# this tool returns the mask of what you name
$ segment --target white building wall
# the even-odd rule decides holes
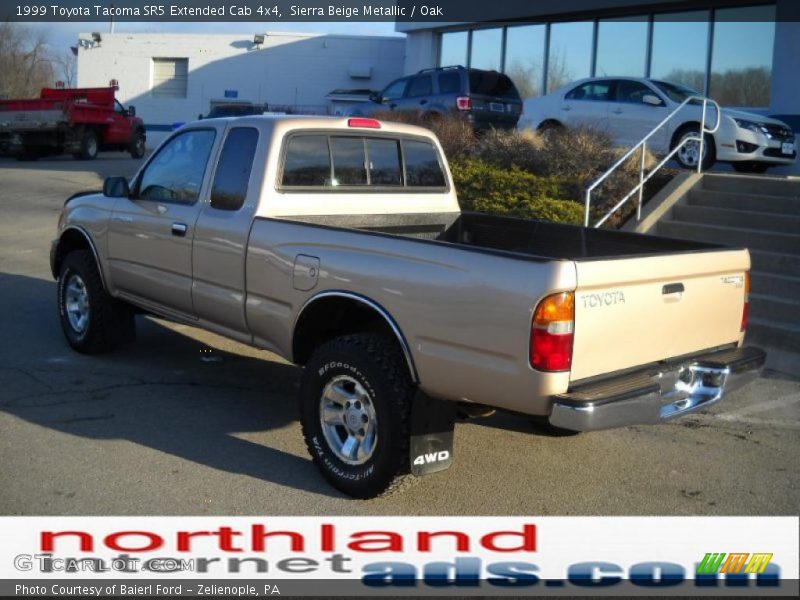
[[[323,96],[337,88],[367,88],[379,90],[403,73],[405,42],[403,37],[355,36],[269,32],[265,36],[265,43],[254,47],[252,35],[232,34],[228,35],[103,33],[101,42],[93,47],[87,42],[79,47],[77,86],[81,87],[106,86],[112,78],[119,83],[118,99],[125,105],[133,105],[148,127],[148,145],[159,140],[173,123],[190,121],[208,112],[211,100],[225,100],[225,90],[238,90],[237,100],[276,105],[301,105],[325,110],[329,102]],[[168,98],[152,96],[152,58],[187,58],[189,71],[186,98]],[[361,69],[366,64],[372,69],[369,78],[352,78],[349,73],[352,68]],[[91,34],[81,34],[81,39],[91,41]]]

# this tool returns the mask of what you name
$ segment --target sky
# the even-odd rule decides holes
[[[249,35],[267,31],[283,31],[317,33],[372,35],[403,35],[395,33],[394,22],[283,22],[276,23],[218,22],[172,22],[168,23],[146,22],[117,22],[115,28],[116,33],[132,32],[183,33],[240,33]],[[68,51],[69,47],[76,45],[79,34],[93,32],[108,33],[110,25],[108,22],[83,22],[67,23],[48,22],[28,24],[24,26],[46,33],[48,43],[55,52],[59,53]]]

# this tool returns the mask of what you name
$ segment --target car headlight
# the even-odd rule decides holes
[[[764,124],[742,119],[734,119],[734,121],[738,127],[747,130],[757,133],[767,134],[768,131]]]

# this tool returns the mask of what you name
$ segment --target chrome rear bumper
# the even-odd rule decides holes
[[[748,347],[712,353],[607,380],[580,386],[566,394],[554,398],[550,421],[554,426],[575,431],[590,431],[639,424],[655,424],[710,406],[721,400],[723,396],[759,377],[766,359],[766,353],[759,348]]]

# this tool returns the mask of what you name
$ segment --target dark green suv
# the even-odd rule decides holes
[[[460,66],[451,66],[421,70],[415,74],[398,79],[391,83],[383,90],[370,96],[370,103],[354,108],[350,114],[354,116],[370,116],[387,111],[411,111],[419,113],[425,119],[434,119],[450,114],[462,115],[476,130],[485,128],[514,129],[522,113],[522,101],[518,91],[512,80],[506,75],[498,72],[467,68]]]

